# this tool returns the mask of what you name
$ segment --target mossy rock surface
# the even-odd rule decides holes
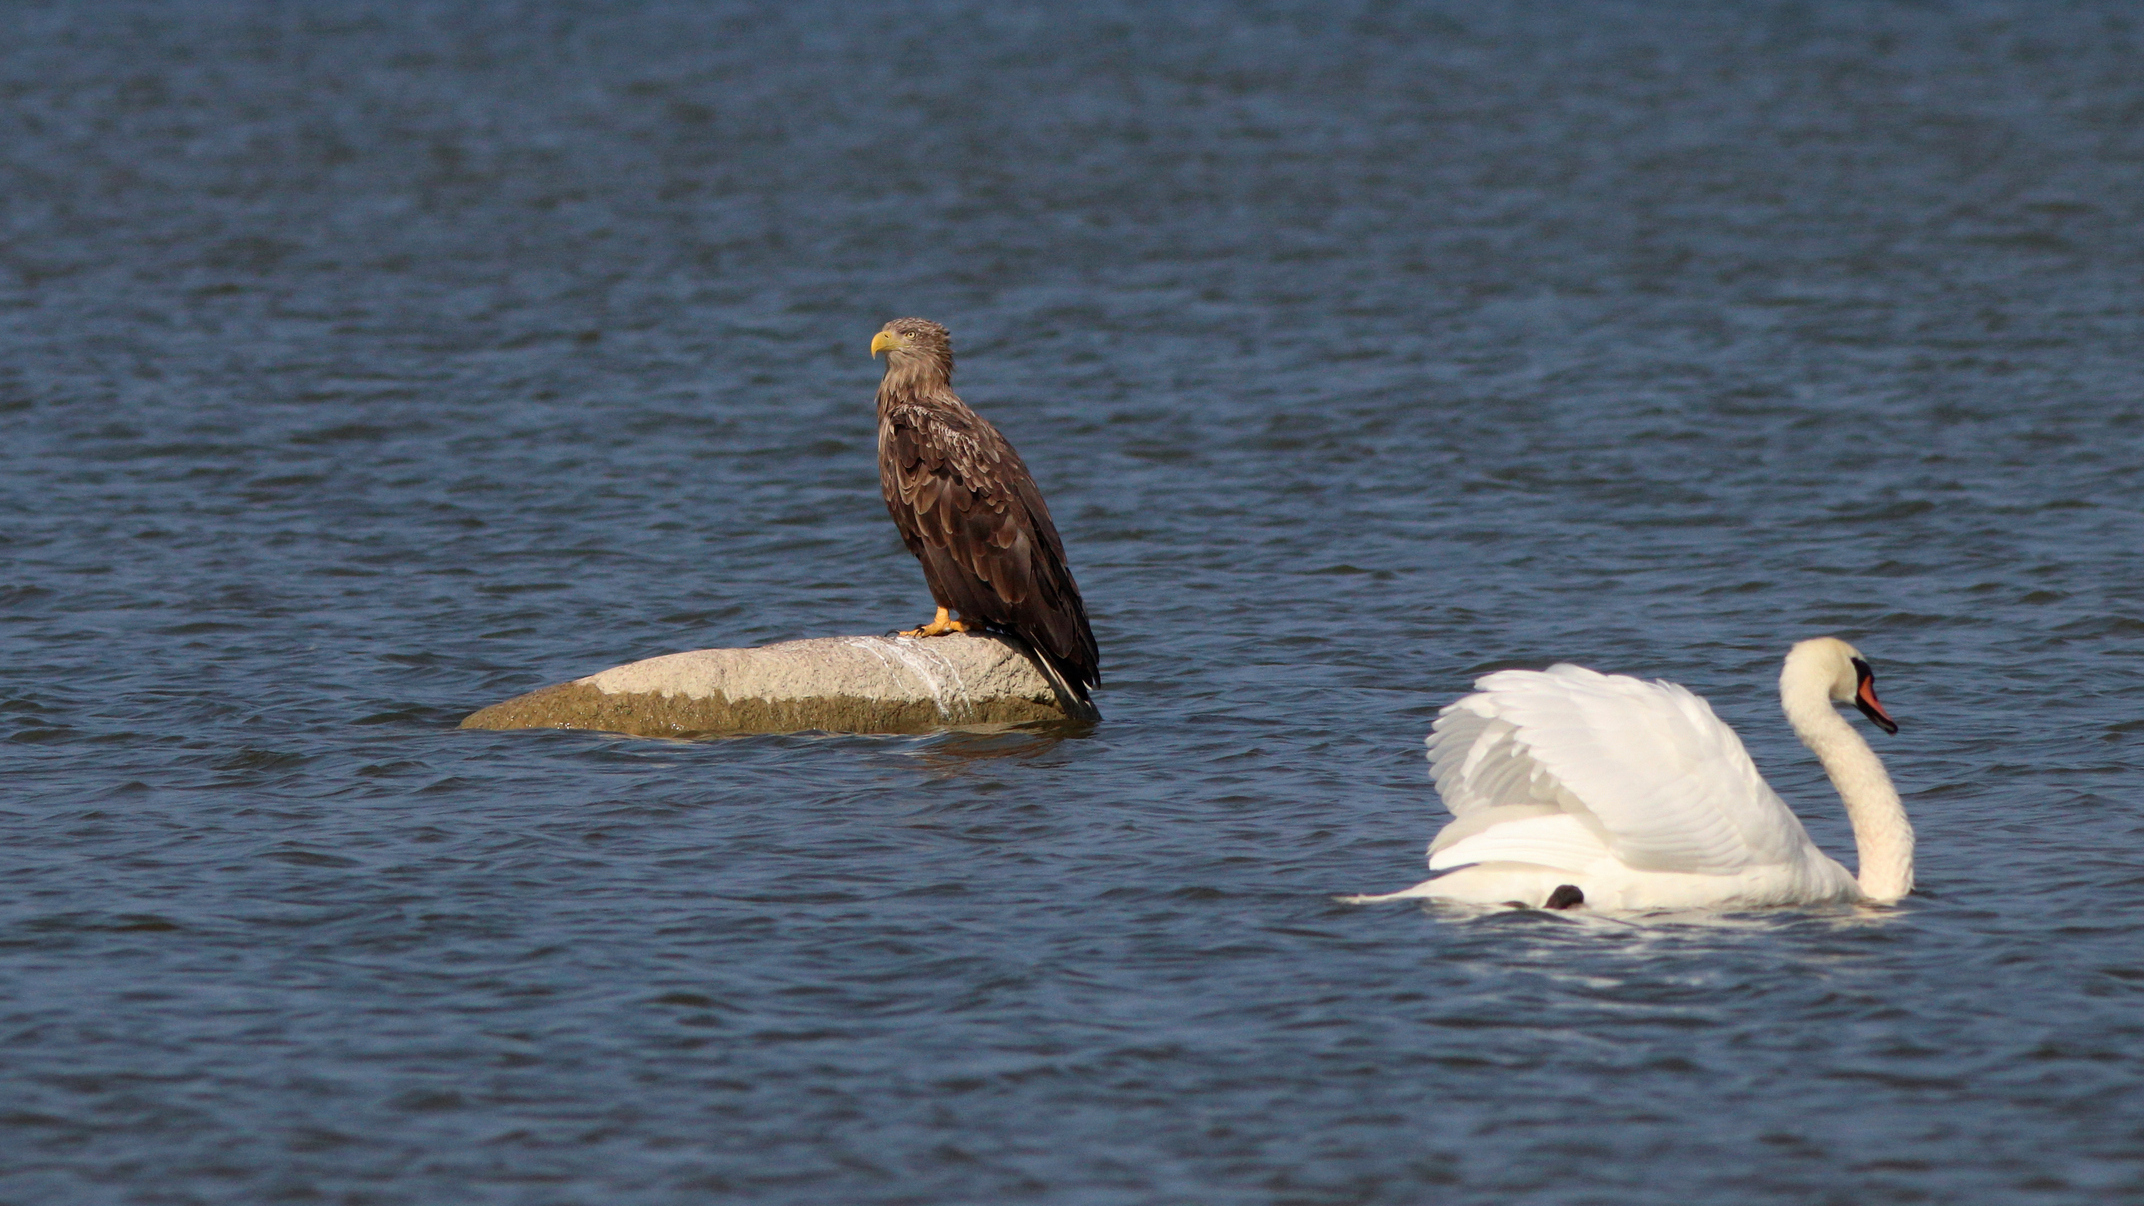
[[[652,658],[542,689],[478,710],[460,724],[471,729],[575,729],[663,737],[795,732],[918,733],[950,728],[991,728],[1068,719],[1049,683],[1017,643],[987,634],[951,634],[930,638],[852,636],[804,640],[748,649],[701,650]]]

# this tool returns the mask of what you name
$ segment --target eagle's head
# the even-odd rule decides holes
[[[872,355],[887,354],[887,379],[935,376],[940,381],[949,382],[953,368],[953,357],[948,329],[936,322],[908,316],[891,321],[874,337],[871,346]]]

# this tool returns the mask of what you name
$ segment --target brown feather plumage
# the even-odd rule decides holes
[[[950,386],[953,361],[948,331],[936,323],[910,318],[888,323],[886,331],[897,335],[877,397],[882,493],[905,545],[918,558],[935,601],[970,622],[1018,636],[1055,668],[1082,706],[1090,708],[1089,691],[1100,682],[1099,655],[1079,590],[1065,561],[1064,548],[1040,492],[1020,456],[996,428],[964,404]]]

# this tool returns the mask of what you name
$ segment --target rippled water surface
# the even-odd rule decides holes
[[[2076,1202],[2144,1199],[2144,693],[2144,34],[2128,4],[1575,4],[1118,7],[16,4],[0,68],[0,1201],[457,1203]],[[1899,909],[1648,920],[1340,906],[1333,895],[1411,884],[1440,815],[1420,753],[1433,714],[1488,669],[1565,660],[1681,681],[1711,699],[1828,850],[1851,857],[1837,802],[1778,714],[1771,683],[1791,640],[1829,631],[1867,651],[1903,732],[1878,741],[1921,832],[1921,891]],[[1050,496],[1103,644],[1105,722],[1089,735],[798,736],[690,743],[454,730],[479,705],[644,655],[913,625],[930,604],[877,499],[868,338],[905,312],[953,326],[964,394],[1016,440]]]

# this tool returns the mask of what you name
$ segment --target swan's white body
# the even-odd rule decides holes
[[[1844,642],[1824,637],[1796,645],[1781,671],[1781,702],[1795,731],[1824,764],[1854,824],[1861,871],[1858,878],[1816,847],[1795,815],[1761,778],[1739,739],[1701,699],[1678,685],[1603,674],[1572,665],[1491,674],[1476,682],[1477,691],[1444,709],[1427,740],[1436,787],[1453,817],[1429,847],[1429,868],[1446,873],[1402,892],[1363,900],[1433,897],[1473,903],[1543,905],[1562,884],[1578,887],[1590,908],[1625,910],[1733,908],[1901,899],[1912,887],[1913,832],[1882,763],[1832,705],[1864,696],[1872,716],[1882,716],[1865,662]]]

